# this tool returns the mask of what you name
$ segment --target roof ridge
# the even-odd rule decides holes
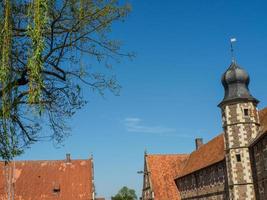
[[[64,161],[65,163],[66,159],[62,159],[60,160],[15,160],[10,162],[60,162]],[[87,158],[89,159],[71,159],[71,161],[85,161],[94,160],[91,158]],[[0,164],[1,163],[6,161],[0,160]]]
[[[190,155],[190,153],[177,153],[179,154],[175,153],[166,154],[162,153],[158,153],[156,154],[147,154],[147,156],[183,156]]]
[[[202,145],[197,149],[191,152],[190,155],[195,152],[199,151],[210,144],[211,143],[216,139],[225,133],[223,132],[217,135],[211,139],[206,143],[205,143]]]

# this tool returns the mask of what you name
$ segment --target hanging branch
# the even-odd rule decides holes
[[[14,133],[15,132],[11,131],[10,123],[11,108],[12,94],[11,90],[7,90],[3,89],[7,87],[11,78],[11,60],[12,36],[11,13],[11,4],[9,0],[5,0],[4,5],[4,22],[3,29],[1,35],[1,49],[2,53],[1,62],[0,79],[2,90],[1,113],[1,138],[3,141],[2,143],[3,149],[1,152],[1,156],[6,159],[8,159],[13,156],[11,155],[13,151],[12,148],[13,148],[11,138],[13,138]]]
[[[2,88],[5,88],[8,84],[9,79],[10,81],[10,70],[11,72],[10,65],[11,45],[11,39],[12,29],[10,20],[11,16],[10,0],[5,0],[4,24],[4,25],[2,33],[2,44],[1,46],[2,50],[1,66],[0,75],[0,79],[2,86]],[[4,119],[8,118],[10,114],[9,109],[10,98],[9,91],[3,90],[2,99],[2,116]]]
[[[29,95],[29,102],[32,104],[40,103],[41,101],[41,96],[42,88],[44,87],[42,75],[43,64],[42,55],[43,52],[45,47],[44,38],[44,34],[47,21],[47,0],[37,0],[33,1],[33,9],[30,8],[29,12],[33,12],[34,13],[33,20],[33,26],[29,26],[29,37],[31,38],[32,42],[32,54],[31,54],[28,62],[29,76],[29,88],[30,86]]]

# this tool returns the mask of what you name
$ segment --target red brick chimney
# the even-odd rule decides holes
[[[71,155],[72,154],[68,153],[66,155],[66,163],[70,163],[71,161]]]
[[[196,150],[198,150],[203,144],[203,138],[196,138],[195,140]]]

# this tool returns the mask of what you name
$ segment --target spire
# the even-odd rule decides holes
[[[147,148],[145,148],[144,152],[144,156],[147,156],[148,155]]]
[[[233,44],[237,41],[236,38],[230,38],[230,43],[231,53],[231,57],[232,63],[236,63],[236,57],[235,59]]]

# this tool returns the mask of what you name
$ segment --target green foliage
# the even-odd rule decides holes
[[[4,11],[4,22],[3,29],[1,33],[1,62],[0,79],[1,83],[5,88],[8,84],[8,82],[10,78],[11,73],[10,75],[11,70],[10,65],[11,42],[11,36],[12,32],[11,27],[11,22],[10,18],[11,8],[9,0],[5,0],[6,8]],[[10,92],[5,90],[3,90],[2,99],[2,115],[4,119],[7,119],[9,116],[10,96]]]
[[[32,51],[28,60],[29,80],[29,102],[33,104],[35,103],[39,103],[40,101],[42,89],[44,86],[42,78],[42,71],[43,65],[42,54],[44,50],[45,46],[44,34],[46,26],[47,20],[47,12],[48,8],[47,4],[47,0],[34,0],[29,10],[29,16],[30,22],[28,26],[28,33],[29,37],[32,41]],[[31,18],[33,22],[31,25]],[[33,12],[33,16],[32,18],[32,14]]]
[[[66,124],[66,120],[70,118],[75,112],[83,106],[86,102],[82,94],[82,84],[102,95],[108,90],[115,94],[119,94],[120,86],[117,82],[111,66],[123,57],[132,57],[132,54],[122,52],[120,42],[109,38],[113,23],[119,20],[123,21],[131,9],[128,5],[122,5],[116,0],[31,0],[27,1],[13,0],[0,0],[0,23],[1,27],[0,40],[0,156],[7,161],[22,153],[25,148],[39,140],[52,140],[57,144],[62,142],[69,133],[69,128]],[[48,134],[42,134],[41,129],[47,125],[52,131]],[[99,68],[98,63],[105,68]]]
[[[6,89],[2,89],[1,94],[1,111],[0,115],[1,117],[0,126],[1,133],[0,137],[1,143],[5,143],[4,148],[0,153],[5,160],[12,156],[17,155],[18,151],[17,146],[17,141],[15,135],[15,129],[14,124],[10,121],[11,113],[12,99],[13,95],[11,90]],[[4,0],[5,9],[3,11],[3,28],[1,32],[1,59],[0,63],[1,67],[0,74],[0,81],[2,88],[9,88],[9,82],[11,79],[12,74],[11,63],[12,39],[12,32],[11,9],[11,4],[10,0]]]
[[[110,199],[115,200],[137,200],[137,196],[135,192],[135,190],[127,188],[125,185],[124,187],[120,189],[118,193],[113,197]]]

